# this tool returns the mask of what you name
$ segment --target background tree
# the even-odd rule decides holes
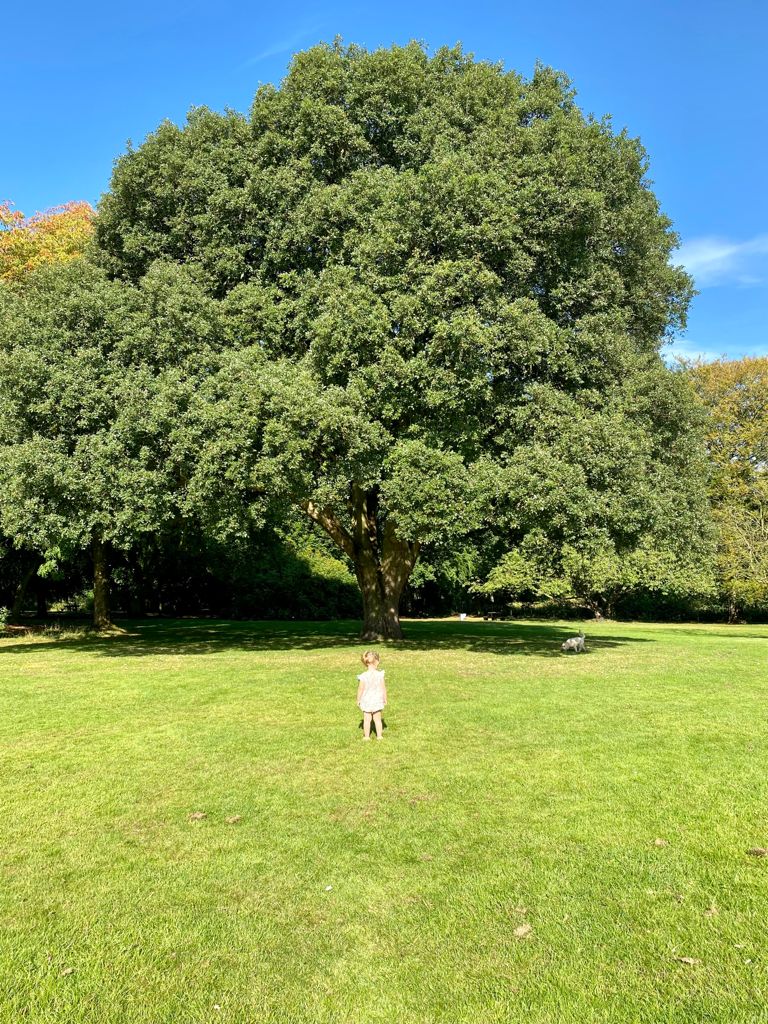
[[[41,561],[37,553],[15,547],[12,539],[0,536],[0,607],[7,609],[9,623],[14,623],[18,620],[30,585],[35,577]]]
[[[93,234],[94,209],[86,202],[70,202],[27,217],[20,211],[16,211],[8,201],[1,201],[0,206],[0,282],[20,284],[32,270],[48,264],[66,262],[82,254]]]
[[[417,44],[372,52],[336,44],[298,54],[282,87],[259,89],[249,117],[196,110],[182,129],[165,122],[142,146],[119,159],[97,223],[97,238],[108,273],[138,283],[159,260],[192,267],[208,296],[220,303],[236,348],[230,363],[205,380],[185,428],[187,439],[202,424],[187,467],[190,495],[262,504],[279,501],[303,508],[352,561],[364,597],[364,637],[399,637],[398,603],[422,545],[460,536],[480,522],[510,485],[516,500],[538,487],[539,461],[526,455],[542,402],[563,426],[583,410],[612,408],[620,383],[660,373],[659,339],[684,321],[691,280],[668,260],[677,241],[646,182],[647,161],[639,142],[581,114],[565,76],[540,66],[530,81],[451,48],[429,55]],[[655,434],[685,445],[685,423],[675,432],[644,412],[632,422],[647,435],[647,467],[661,450]]]
[[[0,287],[0,527],[5,535],[41,555],[43,574],[71,560],[87,549],[93,560],[94,622],[99,629],[109,625],[109,548],[128,548],[141,534],[158,529],[171,513],[174,489],[162,448],[169,433],[155,370],[137,358],[137,348],[146,343],[148,298],[151,282],[142,291],[106,279],[102,273],[81,259],[31,272],[20,291]]]
[[[66,262],[82,254],[92,238],[95,213],[88,203],[71,202],[27,218],[6,200],[0,203],[0,287],[22,287],[32,271],[41,266]],[[23,547],[21,536],[0,541],[0,591],[4,591],[0,603],[7,602],[11,621],[16,621],[21,613],[29,586],[35,585],[38,612],[45,611],[45,586],[38,574],[42,561],[38,552]]]
[[[529,417],[529,442],[515,451],[508,466],[510,502],[506,520],[514,545],[478,590],[487,593],[506,591],[517,596],[533,595],[554,601],[575,600],[599,614],[612,615],[620,598],[640,591],[689,596],[711,592],[713,537],[704,481],[708,472],[701,440],[701,412],[688,382],[657,363],[641,374],[629,374],[615,385],[611,398],[596,404],[582,394],[566,397],[549,389],[536,393],[537,415]]]
[[[743,359],[687,364],[686,369],[707,411],[707,446],[712,469],[710,494],[717,531],[717,574],[720,591],[726,601],[730,621],[737,621],[746,606],[762,606],[768,601],[768,357],[752,357]]]

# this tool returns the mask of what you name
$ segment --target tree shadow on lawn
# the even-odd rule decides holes
[[[768,623],[764,628],[764,632],[740,632],[745,628],[761,628],[755,625],[739,624],[734,625],[722,622],[716,622],[694,626],[680,627],[675,624],[662,624],[668,626],[675,637],[690,637],[698,640],[703,639],[715,641],[732,640],[768,640]]]
[[[121,623],[126,632],[118,634],[63,637],[54,641],[3,645],[0,640],[0,655],[20,655],[57,650],[89,653],[107,657],[177,656],[203,656],[226,651],[304,651],[371,646],[358,640],[359,623],[350,621],[288,623],[268,621],[255,622],[198,620],[145,620]],[[378,644],[382,650],[464,652],[482,654],[577,658],[588,657],[591,652],[638,643],[653,643],[651,639],[625,636],[587,636],[586,654],[563,653],[559,645],[575,632],[573,628],[545,623],[503,622],[475,622],[406,620],[403,624],[405,639]]]

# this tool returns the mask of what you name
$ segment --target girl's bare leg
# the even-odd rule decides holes
[[[380,711],[373,714],[373,719],[375,727],[377,739],[380,740],[382,739],[382,715]]]
[[[367,740],[370,739],[370,734],[372,714],[368,712],[364,712],[363,725],[363,739]]]

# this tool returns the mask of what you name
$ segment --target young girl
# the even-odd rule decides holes
[[[378,653],[368,650],[362,657],[362,661],[367,670],[357,677],[359,683],[357,695],[357,703],[363,713],[363,740],[370,740],[371,719],[374,723],[378,741],[382,739],[382,722],[381,713],[387,702],[387,697],[384,672],[378,670],[380,659]]]

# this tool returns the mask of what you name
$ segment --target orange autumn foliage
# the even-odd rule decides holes
[[[69,261],[82,253],[92,234],[95,212],[88,202],[70,202],[27,217],[20,211],[14,210],[9,202],[0,200],[0,281],[18,283],[31,271],[44,264]]]

